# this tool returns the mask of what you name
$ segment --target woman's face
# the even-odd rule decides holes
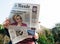
[[[17,16],[16,18],[15,16],[15,20],[17,23],[22,22],[22,20],[20,16]]]

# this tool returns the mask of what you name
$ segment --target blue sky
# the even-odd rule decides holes
[[[40,25],[42,25],[46,27],[50,28],[54,27],[56,23],[60,22],[60,0],[0,0],[0,24],[4,22],[4,21],[9,15],[13,5],[15,4],[13,3],[27,3],[40,4],[40,13],[39,16],[40,14],[39,18],[40,23],[41,21]]]

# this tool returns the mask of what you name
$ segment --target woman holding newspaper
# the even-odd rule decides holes
[[[6,28],[10,25],[23,26],[27,27],[28,26],[24,23],[21,22],[23,21],[21,16],[19,15],[15,15],[14,14],[13,19],[15,22],[11,24],[9,19],[6,19],[4,26]],[[18,44],[35,44],[34,40],[35,42],[35,39],[38,39],[38,36],[36,32],[34,36],[29,35],[29,38],[24,39],[24,40],[17,43]]]

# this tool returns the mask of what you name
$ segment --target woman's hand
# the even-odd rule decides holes
[[[10,20],[8,19],[6,19],[3,25],[5,27],[3,28],[8,28],[8,27],[10,24]]]

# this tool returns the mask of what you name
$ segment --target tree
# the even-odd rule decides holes
[[[55,40],[56,43],[57,41],[60,42],[60,23],[57,23],[53,29],[52,27],[52,32],[54,36]]]

